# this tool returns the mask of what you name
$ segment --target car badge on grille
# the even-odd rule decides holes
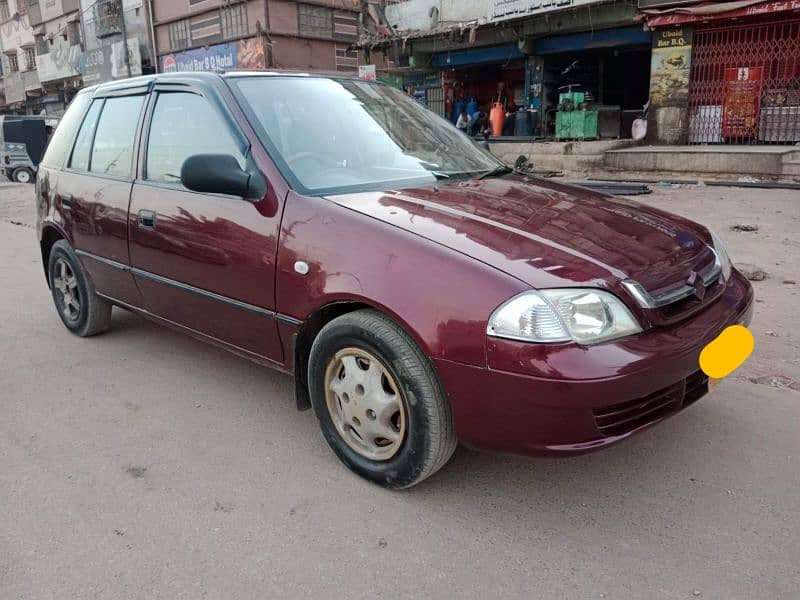
[[[689,276],[686,283],[694,289],[694,294],[698,301],[702,301],[706,294],[706,289],[704,280],[699,275],[696,271],[692,271]]]

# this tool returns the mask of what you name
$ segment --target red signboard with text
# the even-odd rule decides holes
[[[751,138],[756,137],[758,129],[762,85],[763,81],[763,67],[741,67],[725,69],[725,92],[723,108],[722,136],[726,138]]]

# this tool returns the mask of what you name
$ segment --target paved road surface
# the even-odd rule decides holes
[[[790,599],[800,594],[800,393],[784,387],[800,376],[792,306],[797,306],[797,286],[781,283],[798,265],[798,199],[790,193],[698,189],[663,190],[647,200],[715,223],[741,259],[762,261],[773,277],[758,285],[757,357],[713,395],[649,433],[599,454],[562,460],[487,455],[460,449],[450,465],[422,486],[404,493],[388,492],[360,480],[341,467],[320,437],[312,414],[295,412],[290,379],[118,310],[111,333],[88,341],[66,333],[50,303],[32,227],[30,187],[0,185],[0,568],[0,598],[188,598],[651,598]],[[727,226],[741,222],[759,224],[758,233],[732,233]],[[750,383],[755,376],[785,376],[768,385]]]

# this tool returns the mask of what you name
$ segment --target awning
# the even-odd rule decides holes
[[[484,48],[442,52],[433,55],[432,64],[436,68],[463,67],[474,65],[503,63],[512,60],[526,58],[516,43],[507,45]]]
[[[736,0],[723,2],[707,2],[692,6],[658,10],[654,9],[646,9],[641,11],[640,19],[644,19],[650,27],[660,27],[713,20],[757,16],[791,11],[800,10],[800,0],[785,0],[775,1],[753,0]]]
[[[534,44],[535,54],[540,55],[582,51],[609,48],[644,45],[650,46],[652,32],[643,30],[640,26],[613,29],[566,35],[546,37],[535,40]]]

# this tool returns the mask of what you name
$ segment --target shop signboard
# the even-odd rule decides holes
[[[4,75],[5,91],[5,99],[7,104],[14,104],[20,102],[24,102],[26,99],[26,88],[23,73],[16,71],[18,72],[9,72]]]
[[[648,134],[652,141],[674,144],[685,143],[687,134],[687,122],[686,118],[689,102],[689,89],[692,53],[693,27],[685,26],[663,29],[654,31],[652,41],[650,91],[649,97],[651,118],[648,124]]]
[[[369,65],[360,65],[358,68],[358,77],[363,80],[370,81],[374,81],[377,79],[376,68],[377,67],[373,64]]]
[[[130,66],[130,76],[137,76],[142,74],[141,54],[138,37],[128,37],[127,46],[128,57],[126,62],[125,53],[126,49],[123,41],[112,42],[84,52],[81,68],[84,84],[89,85],[128,77],[128,62]]]
[[[401,77],[388,75],[384,75],[377,78],[379,82],[386,84],[394,88],[402,90],[403,88],[403,82]]]
[[[225,69],[261,69],[266,68],[263,38],[258,37],[233,42],[213,45],[202,48],[161,56],[161,72],[198,71],[209,71]]]
[[[684,5],[692,4],[697,2],[697,0],[639,0],[638,5],[640,9],[645,9],[673,7]]]
[[[740,67],[725,69],[725,93],[723,105],[722,137],[753,138],[757,133],[761,100],[761,92],[763,81],[763,67]]]
[[[489,0],[488,22],[495,22],[526,17],[555,11],[602,3],[606,0]]]
[[[720,12],[707,12],[700,10],[692,12],[677,12],[670,11],[664,14],[646,15],[647,24],[651,27],[660,27],[693,22],[701,22],[713,19],[724,19],[759,16],[800,10],[800,0],[782,0],[778,1],[760,2],[753,4],[741,6],[742,3],[731,3],[732,8],[728,11]]]
[[[687,106],[691,61],[693,31],[690,26],[672,28],[659,30],[653,33],[653,40],[651,60],[651,72],[650,101],[653,108],[669,106]]]

